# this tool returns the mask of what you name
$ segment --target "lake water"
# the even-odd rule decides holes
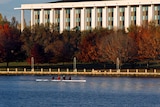
[[[160,107],[160,78],[138,78],[116,77],[104,77],[82,76],[72,76],[72,79],[86,79],[86,83],[76,83],[54,82],[36,82],[35,79],[38,78],[51,78],[51,76],[0,76],[0,107]]]

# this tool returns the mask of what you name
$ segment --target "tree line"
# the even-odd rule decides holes
[[[18,24],[15,18],[12,18],[11,23],[4,18],[0,18],[0,62],[21,61],[26,61],[30,62],[31,57],[34,57],[36,63],[48,63],[67,62],[71,62],[75,56],[79,60],[77,61],[84,62],[94,62],[98,63],[103,62],[116,63],[116,59],[119,58],[122,64],[123,63],[150,60],[158,60],[160,57],[160,26],[158,26],[153,22],[148,23],[148,25],[136,26],[130,26],[127,31],[123,30],[110,30],[106,28],[97,28],[90,31],[80,31],[75,28],[70,31],[65,30],[61,34],[57,29],[57,25],[45,25],[41,24],[41,25],[28,26],[21,32],[17,26]]]

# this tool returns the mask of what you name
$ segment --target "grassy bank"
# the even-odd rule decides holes
[[[72,69],[73,67],[73,63],[71,62],[67,62],[65,63],[52,63],[36,64],[34,65],[36,69],[37,68],[50,68],[59,69],[57,68],[68,69],[66,68]],[[87,69],[98,69],[111,68],[115,68],[115,65],[110,64],[98,63],[77,63],[77,68],[82,69],[86,68]],[[29,63],[25,62],[10,62],[8,66],[9,67],[7,67],[7,63],[0,63],[0,68],[26,68],[30,68],[31,66]]]
[[[160,69],[160,61],[151,61],[149,62],[145,61],[147,62],[143,62],[127,63],[122,65],[121,68],[122,69]],[[77,63],[77,69],[115,69],[116,67],[116,65],[115,64],[107,63]],[[37,64],[33,65],[35,66],[35,69],[44,68],[49,69],[47,68],[57,69],[59,68],[64,69],[73,69],[73,62],[65,62],[61,63],[51,63]],[[31,68],[31,65],[29,63],[25,62],[10,62],[8,66],[7,67],[7,63],[3,62],[5,63],[0,63],[0,67],[1,69],[4,68],[29,68],[27,69]]]

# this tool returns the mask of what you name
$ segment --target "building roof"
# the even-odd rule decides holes
[[[84,2],[87,1],[85,2],[90,1],[110,1],[108,0],[59,0],[61,1],[49,2],[50,3],[54,3],[67,2]]]

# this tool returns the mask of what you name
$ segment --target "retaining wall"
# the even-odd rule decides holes
[[[12,69],[7,68],[7,70],[6,71],[2,70],[0,70],[0,75],[97,75],[114,76],[152,76],[156,77],[154,76],[160,77],[160,70],[154,69],[148,69],[150,70],[146,69],[117,69],[119,70],[113,69],[109,69],[97,70],[91,69],[93,70],[82,69],[84,70],[77,70],[79,69],[71,70],[68,69],[64,70],[65,69],[61,70],[60,68],[56,70],[50,69],[43,69],[43,68],[36,70],[38,69],[27,69],[25,68],[22,70],[23,69],[19,70],[18,68]]]

